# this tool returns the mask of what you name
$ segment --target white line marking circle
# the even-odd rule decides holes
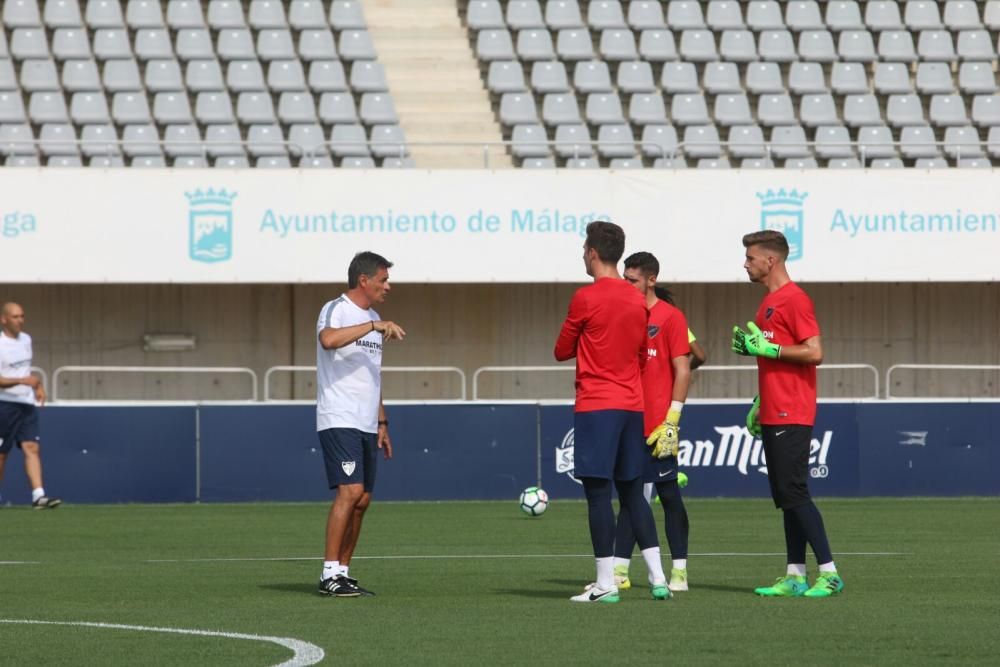
[[[225,638],[269,642],[277,644],[291,650],[294,654],[291,659],[278,664],[274,667],[305,667],[313,665],[324,659],[325,655],[323,649],[311,643],[292,638],[266,636],[250,634],[189,629],[117,624],[96,622],[68,622],[25,619],[0,619],[0,623],[27,625],[47,625],[85,627],[103,629],[127,630]]]

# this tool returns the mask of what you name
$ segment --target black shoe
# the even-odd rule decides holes
[[[342,576],[339,576],[325,579],[320,582],[318,588],[318,592],[322,595],[340,597],[358,597],[363,594],[350,580]]]
[[[46,509],[54,509],[63,503],[59,498],[52,498],[43,496],[32,502],[32,507],[37,510]]]
[[[374,597],[375,593],[362,587],[358,584],[358,580],[354,578],[344,576],[343,578],[349,583],[356,589],[357,589],[362,596]]]

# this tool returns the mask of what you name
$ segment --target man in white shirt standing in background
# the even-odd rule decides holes
[[[61,499],[47,497],[42,484],[42,471],[40,455],[38,408],[46,401],[46,394],[41,380],[31,374],[32,358],[33,354],[31,337],[22,331],[24,324],[24,310],[18,303],[6,302],[0,308],[0,480],[2,478],[7,455],[15,445],[21,448],[24,456],[26,473],[32,489],[32,506],[36,509],[51,509],[61,505]]]
[[[364,513],[369,505],[376,475],[378,449],[387,460],[393,455],[381,393],[382,342],[406,337],[405,331],[393,322],[381,320],[373,305],[383,303],[390,290],[388,270],[393,264],[374,252],[361,252],[354,257],[349,267],[347,292],[323,306],[317,325],[317,430],[323,452],[329,487],[338,490],[328,517],[324,566],[319,585],[320,594],[338,597],[355,597],[375,594],[359,586],[356,578],[349,577],[349,564],[360,533]]]

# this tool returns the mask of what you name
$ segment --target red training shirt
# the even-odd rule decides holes
[[[646,356],[646,338],[647,311],[644,297],[631,285],[622,279],[602,278],[592,284],[578,289],[571,300],[567,317],[562,326],[554,351],[556,360],[563,361],[576,357],[576,394],[575,411],[580,412],[615,409],[641,412],[643,408],[643,396],[640,375]]]
[[[816,413],[816,366],[758,357],[760,408],[759,423],[769,425],[793,424],[800,425],[814,425]],[[797,284],[790,282],[763,299],[754,320],[768,340],[782,346],[799,344],[807,339],[821,334],[815,315],[813,302]]]
[[[664,421],[672,399],[674,379],[673,358],[690,354],[690,345],[688,339],[688,324],[685,316],[681,310],[663,300],[658,300],[649,310],[647,329],[647,356],[645,366],[642,372],[642,381],[644,397],[644,434],[647,435]]]

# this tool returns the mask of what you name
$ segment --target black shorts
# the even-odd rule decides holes
[[[806,425],[762,425],[762,438],[772,498],[777,508],[789,509],[806,504],[811,501],[808,485],[808,464],[811,440],[812,426]]]
[[[639,478],[643,473],[647,451],[643,436],[643,413],[638,411],[614,410],[610,409],[574,413],[574,476],[578,478],[588,477],[627,481]]]
[[[19,448],[22,442],[38,442],[40,438],[39,429],[38,410],[36,406],[31,404],[8,401],[0,401],[0,454],[7,454],[16,444]]]
[[[377,434],[366,432],[351,428],[332,428],[317,432],[322,447],[329,488],[333,489],[343,484],[363,484],[365,492],[371,492],[374,486],[377,469]]]

